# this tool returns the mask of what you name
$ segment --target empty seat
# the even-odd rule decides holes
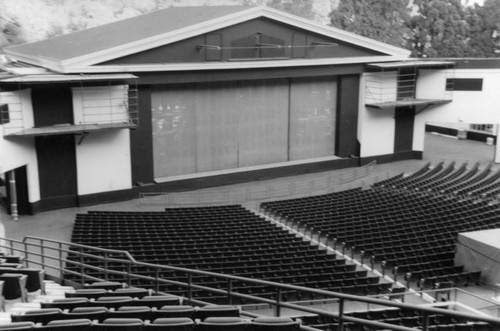
[[[198,324],[197,330],[204,331],[244,331],[247,329],[248,323],[244,320],[238,317],[207,317],[206,319]]]
[[[112,291],[122,288],[124,288],[124,284],[119,282],[109,281],[99,281],[101,282],[96,282],[85,284],[84,283],[84,288],[87,289],[97,289],[114,290]]]
[[[149,320],[150,318],[151,309],[149,307],[145,306],[124,306],[122,307],[121,307],[116,310],[110,311],[108,314],[108,318],[138,318],[142,320]]]
[[[203,320],[208,317],[240,317],[240,311],[238,307],[231,305],[208,305],[199,308],[196,313],[196,318]]]
[[[120,307],[130,305],[132,304],[133,300],[131,297],[125,296],[119,296],[115,297],[111,296],[111,297],[106,296],[104,297],[100,297],[94,301],[89,301],[89,305],[101,306],[118,309]]]
[[[90,331],[92,328],[92,322],[87,319],[73,319],[71,320],[58,320],[50,321],[47,325],[35,328],[35,330],[62,331]]]
[[[60,317],[62,319],[89,319],[89,320],[101,322],[105,320],[109,311],[108,308],[101,306],[94,306],[90,307],[77,307],[73,308],[70,312],[63,312]]]
[[[110,292],[106,295],[111,296],[129,296],[133,298],[141,298],[146,296],[149,295],[149,290],[142,288],[120,288],[115,290],[112,292]]]
[[[143,305],[147,306],[151,308],[160,308],[167,305],[180,305],[180,298],[175,296],[169,295],[154,295],[150,296],[145,296],[141,298],[135,304],[139,305]]]
[[[45,270],[41,269],[31,268],[7,268],[0,264],[0,274],[12,273],[19,274],[23,274],[27,276],[26,283],[26,290],[29,292],[34,292],[40,290],[43,295],[44,293],[44,284],[43,279],[44,281]]]
[[[58,308],[63,310],[68,309],[70,310],[76,307],[82,307],[87,306],[89,301],[87,298],[81,297],[74,297],[76,298],[72,298],[54,299],[53,301],[49,302],[40,302],[41,308]]]
[[[187,305],[166,305],[155,311],[152,311],[151,315],[153,320],[161,318],[180,318],[182,317],[194,319],[195,317],[195,311],[194,307]]]
[[[110,330],[115,331],[140,331],[144,324],[142,320],[134,318],[108,318],[101,323],[94,326],[97,326],[97,330],[102,331],[106,331]]]
[[[59,319],[59,318],[63,310],[56,308],[50,308],[46,309],[39,309],[29,310],[23,313],[19,314],[11,314],[11,318],[12,322],[27,322],[40,323],[44,325],[53,320]]]
[[[4,298],[8,300],[19,299],[24,302],[27,300],[27,292],[26,287],[27,279],[27,275],[20,274],[14,273],[5,273],[0,276],[0,281],[4,281],[4,285],[3,294]]]
[[[287,317],[258,317],[250,322],[252,331],[283,331],[298,330],[300,327],[299,323]]]
[[[5,324],[0,324],[0,330],[8,330],[12,331],[19,330],[27,330],[32,329],[35,327],[35,323],[31,322],[15,322],[11,323]]]
[[[82,297],[90,299],[96,299],[102,296],[106,296],[108,293],[108,291],[104,289],[75,289],[77,290],[65,292],[65,297],[67,298]]]
[[[191,331],[195,329],[195,324],[193,320],[189,318],[185,317],[179,317],[177,318],[159,318],[154,320],[149,324],[145,325],[144,329],[150,331]]]

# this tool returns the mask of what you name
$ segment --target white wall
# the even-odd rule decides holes
[[[429,96],[436,91],[443,88],[446,80],[446,76],[454,78],[483,78],[483,91],[454,91],[452,94],[452,102],[447,104],[437,106],[433,106],[417,115],[415,118],[413,145],[413,150],[423,151],[425,134],[425,124],[430,122],[449,123],[457,123],[456,127],[468,128],[468,123],[477,123],[500,124],[500,69],[456,69],[452,72],[443,71],[438,74],[427,71],[422,71],[419,77],[417,93],[424,93]]]
[[[76,153],[78,185],[78,194],[83,195],[117,190],[128,189],[132,187],[130,145],[129,130],[113,130],[107,131],[92,132],[85,137],[81,144],[76,146]]]
[[[361,145],[360,156],[365,157],[380,155],[391,154],[394,152],[394,142],[395,128],[394,111],[393,109],[383,110],[378,110],[365,107],[366,100],[365,99],[366,91],[365,86],[366,80],[365,82],[366,75],[363,75],[361,80],[360,89],[360,98],[358,122],[358,139]],[[394,75],[392,79],[396,80],[396,75]],[[386,85],[392,85],[388,82],[385,82]]]
[[[23,166],[27,166],[27,174],[29,198],[29,202],[35,202],[40,200],[40,195],[38,166],[36,152],[33,138],[19,137],[12,137],[5,140],[5,135],[28,128],[33,127],[33,113],[31,103],[31,90],[22,90],[13,92],[0,92],[0,103],[5,103],[9,104],[9,108],[10,122],[0,126],[0,173],[4,173]]]

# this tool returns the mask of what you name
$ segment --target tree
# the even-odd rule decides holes
[[[407,24],[410,18],[410,0],[393,0],[389,1],[371,0],[341,0],[336,10],[332,11],[330,17],[332,26],[383,42],[401,47],[406,46],[409,35]]]
[[[411,38],[407,47],[412,50],[412,55],[418,57],[466,57],[470,52],[468,40],[469,32],[469,25],[467,21],[467,12],[464,8],[460,0],[415,0],[414,3],[417,9],[417,13],[411,17],[409,24],[411,31]]]
[[[468,23],[470,28],[469,35],[469,52],[468,56],[475,57],[500,57],[500,2],[497,0],[486,0],[483,6],[478,6],[476,5],[469,10]]]
[[[292,1],[278,0],[271,0],[266,4],[270,7],[278,9],[295,15],[310,19],[314,19],[315,15],[313,9],[313,5],[312,1],[306,0],[296,0]]]

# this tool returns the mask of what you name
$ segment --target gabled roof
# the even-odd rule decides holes
[[[172,7],[131,18],[37,42],[6,47],[5,52],[21,61],[66,73],[101,70],[108,71],[115,71],[115,69],[98,68],[90,69],[92,65],[168,44],[260,17],[264,17],[284,23],[293,25],[306,30],[380,52],[388,56],[405,58],[409,55],[409,51],[354,34],[338,29],[319,24],[303,18],[266,7],[228,6],[201,6],[197,7]]]

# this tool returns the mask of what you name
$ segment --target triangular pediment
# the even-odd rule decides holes
[[[151,71],[150,65],[163,65],[167,71],[172,66],[176,66],[182,70],[202,64],[212,67],[240,68],[242,62],[260,62],[262,66],[271,65],[265,62],[283,60],[303,61],[307,60],[320,63],[335,62],[347,63],[351,59],[358,60],[372,57],[371,62],[384,58],[393,59],[408,57],[409,51],[320,24],[267,7],[217,6],[214,7],[175,7],[63,36],[53,38],[35,43],[13,46],[6,49],[7,54],[25,62],[61,72],[94,72],[99,70],[107,72],[123,71],[125,65],[129,71]]]

